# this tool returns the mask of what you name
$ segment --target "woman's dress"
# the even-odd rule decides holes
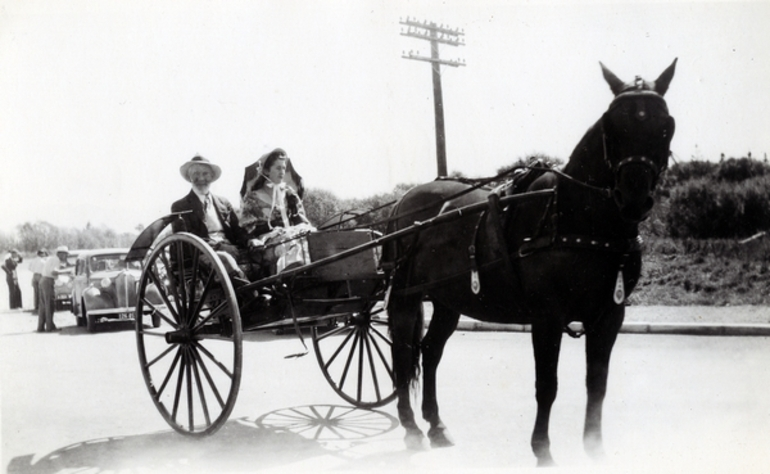
[[[301,200],[294,190],[283,183],[277,184],[268,182],[262,187],[247,193],[242,200],[240,225],[248,232],[250,240],[256,239],[257,247],[264,247],[263,262],[270,266],[270,272],[274,274],[290,267],[309,263],[306,240],[300,238],[314,229],[307,219]]]

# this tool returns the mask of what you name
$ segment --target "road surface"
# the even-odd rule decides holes
[[[439,373],[439,398],[442,416],[457,444],[451,448],[413,452],[405,451],[394,403],[374,411],[353,410],[329,388],[312,355],[289,360],[283,357],[303,349],[297,337],[251,332],[244,342],[244,376],[236,406],[223,430],[203,440],[189,439],[171,430],[152,404],[138,366],[134,335],[130,325],[112,324],[93,335],[74,325],[74,318],[66,312],[57,313],[56,322],[64,330],[50,334],[35,334],[36,319],[28,313],[0,312],[0,357],[2,401],[2,464],[9,473],[90,472],[376,472],[467,472],[478,469],[488,472],[530,469],[536,464],[528,444],[535,414],[533,359],[529,333],[457,332],[449,342]],[[606,462],[597,466],[582,450],[581,436],[585,402],[583,340],[564,339],[560,369],[560,391],[552,414],[551,441],[558,472],[585,472],[603,469],[607,472],[765,472],[770,461],[770,337],[708,337],[620,334],[613,357],[604,423]]]

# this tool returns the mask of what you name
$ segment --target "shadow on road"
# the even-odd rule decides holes
[[[33,462],[37,454],[29,454],[12,459],[6,471],[10,474],[46,474],[71,471],[118,472],[122,470],[158,472],[237,472],[267,469],[326,455],[336,455],[339,451],[339,442],[355,442],[381,435],[392,430],[398,425],[398,421],[390,415],[382,412],[335,405],[311,405],[277,410],[255,418],[247,417],[228,421],[219,432],[209,437],[195,438],[184,436],[174,431],[167,431],[141,435],[95,439],[72,444],[43,455]]]

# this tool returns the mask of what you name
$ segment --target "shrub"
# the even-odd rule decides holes
[[[765,176],[770,174],[770,165],[763,162],[744,157],[745,158],[732,158],[720,163],[716,173],[716,178],[721,181],[738,182],[748,180],[753,178]]]
[[[673,237],[720,238],[746,237],[770,228],[770,175],[748,179],[737,184],[727,181],[717,182],[704,178],[687,182],[671,190],[668,213],[666,217],[667,232]]]
[[[707,238],[737,238],[746,237],[770,228],[770,164],[749,158],[731,158],[718,163],[695,161],[674,165],[664,175],[656,192],[657,205],[652,214],[649,222],[643,225],[643,231],[650,235],[678,237]]]

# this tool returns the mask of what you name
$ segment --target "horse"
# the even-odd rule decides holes
[[[583,437],[584,450],[594,459],[604,456],[601,423],[611,352],[624,319],[625,301],[639,280],[641,269],[641,240],[638,227],[654,206],[653,194],[661,173],[667,168],[675,122],[663,98],[674,75],[676,60],[653,82],[638,77],[626,84],[600,62],[604,78],[614,96],[606,112],[582,137],[562,170],[534,165],[517,183],[507,182],[492,191],[457,180],[441,179],[411,188],[393,207],[386,235],[414,225],[418,229],[383,246],[383,259],[392,269],[387,303],[398,414],[408,449],[425,449],[427,443],[410,407],[410,389],[419,380],[421,355],[423,383],[422,416],[429,424],[428,438],[432,447],[452,446],[454,441],[440,418],[436,393],[436,372],[447,340],[456,329],[461,313],[484,322],[530,324],[535,363],[537,415],[530,443],[539,467],[553,464],[548,433],[550,413],[557,391],[557,366],[563,332],[585,337],[587,401]],[[419,224],[454,210],[462,216],[431,227]],[[424,331],[423,301],[433,303],[432,319]],[[462,213],[462,208],[488,200],[482,213]],[[515,195],[539,194],[530,199],[504,201],[504,196]],[[579,334],[568,325],[574,322],[583,323]]]

